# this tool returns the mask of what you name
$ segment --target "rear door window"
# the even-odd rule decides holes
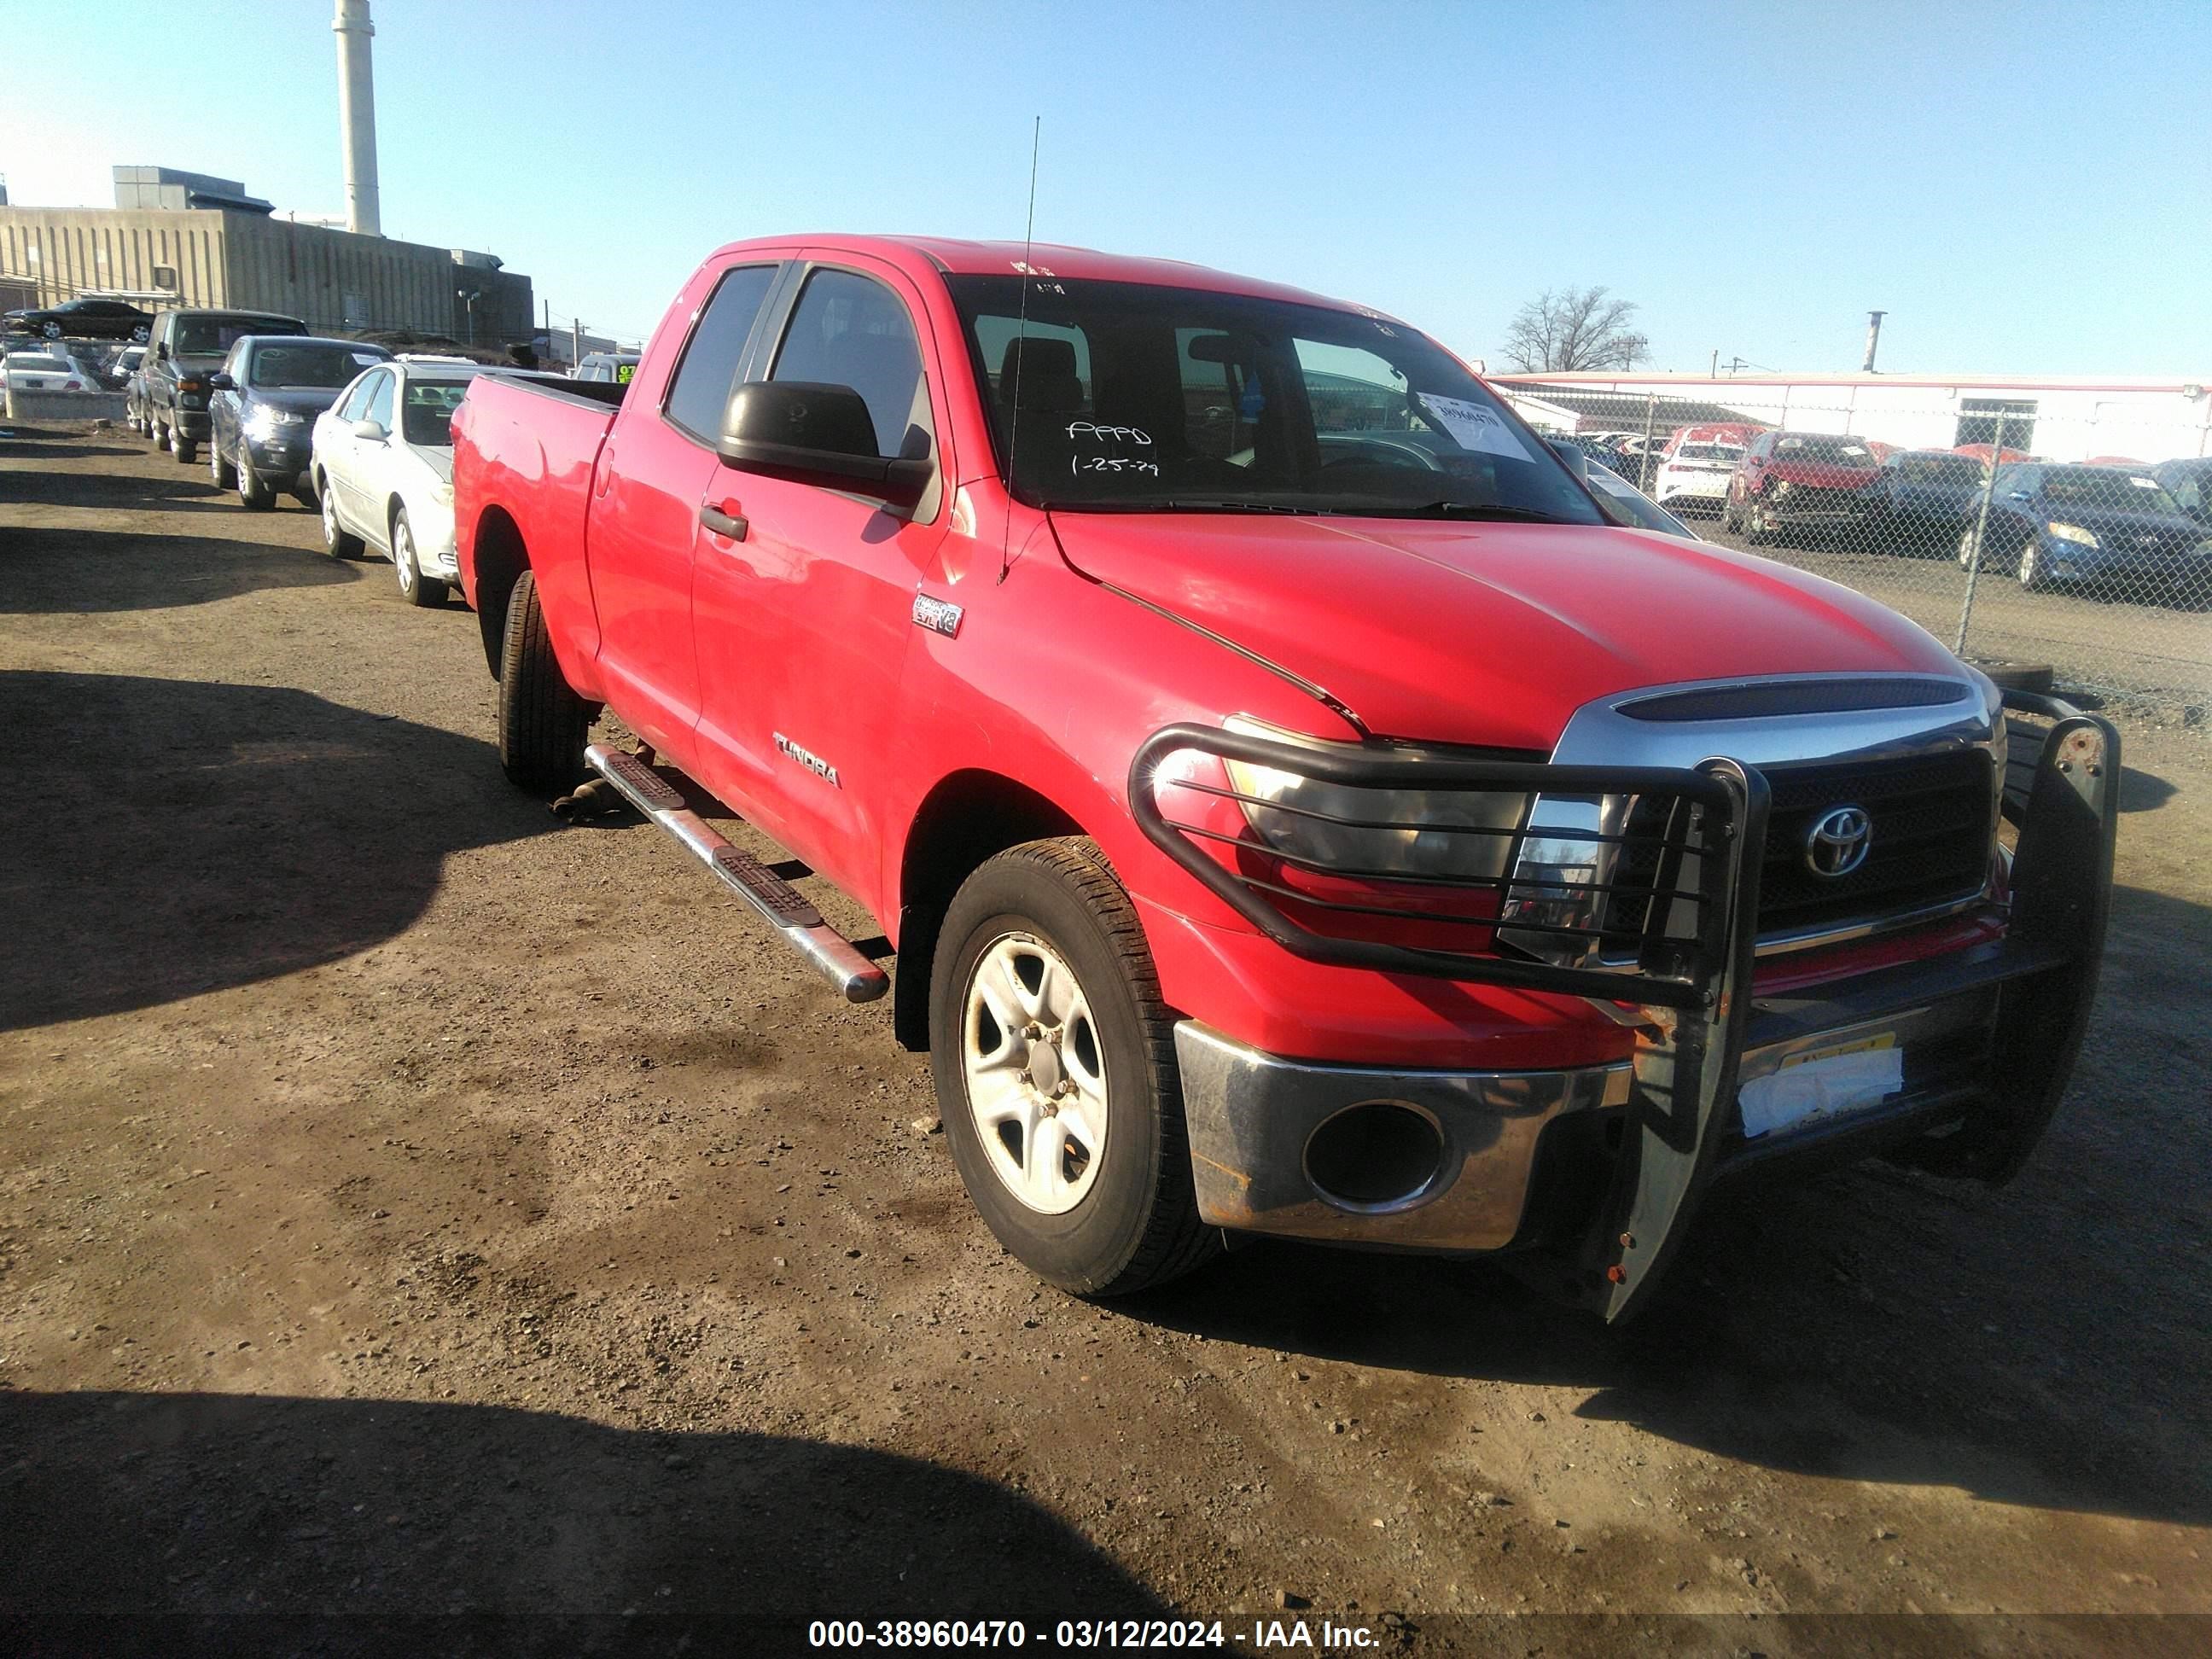
[[[859,273],[824,268],[810,276],[788,327],[769,379],[849,386],[859,393],[869,410],[878,455],[888,458],[904,453],[909,428],[929,431],[928,406],[916,337],[906,307],[885,285]]]
[[[663,410],[667,418],[683,430],[711,446],[720,435],[724,413],[745,344],[778,269],[774,264],[734,268],[721,276],[695,325],[672,380]],[[593,366],[592,379],[611,379],[606,363]],[[630,365],[611,377],[627,382]]]

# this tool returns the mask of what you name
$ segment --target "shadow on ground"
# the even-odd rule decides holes
[[[22,467],[0,468],[0,503],[76,507],[128,512],[143,510],[158,512],[222,510],[245,515],[235,493],[217,489],[204,464],[190,465],[164,461],[172,470],[150,476],[138,471],[43,471]],[[50,460],[132,453],[128,451],[47,443],[27,446],[0,443],[0,459]]]
[[[525,1631],[532,1650],[574,1652],[650,1640],[653,1652],[787,1651],[802,1649],[810,1618],[1024,1618],[1035,1640],[1059,1617],[1160,1614],[1164,1606],[1088,1542],[1029,1499],[986,1479],[878,1451],[760,1435],[627,1432],[566,1417],[494,1407],[237,1395],[0,1393],[0,1484],[11,1540],[0,1555],[0,1620],[51,1628],[67,1615],[319,1614],[312,1633],[237,1624],[209,1631],[209,1650],[399,1651],[376,1620],[462,1613],[531,1614]],[[504,1650],[453,1628],[417,1632],[412,1651]],[[173,1622],[161,1649],[176,1652],[192,1626]]]
[[[1624,1331],[1551,1304],[1493,1266],[1261,1244],[1127,1307],[1137,1317],[1218,1338],[1369,1366],[1589,1389],[1583,1416],[1620,1420],[1728,1459],[1817,1477],[1959,1487],[1988,1501],[2212,1525],[2212,1406],[2202,1385],[2203,1330],[2212,1325],[2203,1170],[2212,1163],[2212,1119],[2203,1099],[2212,1048],[2203,1019],[2201,963],[2212,951],[2212,910],[2161,893],[2119,891],[2100,1006],[2066,1104],[2027,1171],[2007,1189],[1943,1182],[1875,1163],[1796,1184],[1719,1189],[1701,1211],[1655,1308]]]
[[[67,614],[160,609],[215,602],[262,590],[343,585],[362,579],[363,567],[334,560],[319,550],[228,538],[133,533],[39,526],[0,530],[0,614]]]
[[[8,940],[9,969],[0,979],[0,1030],[105,1014],[281,975],[356,952],[398,934],[420,915],[438,884],[446,855],[556,828],[544,809],[505,786],[490,745],[432,727],[355,710],[295,690],[101,675],[0,671],[0,720],[36,738],[18,754],[0,816],[0,938]]]

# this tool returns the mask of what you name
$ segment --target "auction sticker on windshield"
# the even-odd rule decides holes
[[[1435,393],[1419,393],[1419,401],[1462,448],[1522,460],[1530,459],[1528,452],[1496,411],[1480,404]]]

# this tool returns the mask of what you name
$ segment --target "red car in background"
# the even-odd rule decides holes
[[[1850,435],[1784,431],[1764,433],[1750,441],[1729,480],[1721,517],[1723,530],[1741,532],[1755,544],[1785,529],[1830,529],[1848,526],[1867,515],[1868,492],[1881,483],[1881,456],[1869,439]]]

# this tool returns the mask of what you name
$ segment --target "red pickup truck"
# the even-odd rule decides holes
[[[2097,975],[2110,884],[2118,740],[2107,724],[2047,697],[2001,691],[1912,624],[1847,588],[1724,548],[1623,527],[1477,375],[1413,327],[1372,311],[1185,264],[946,240],[810,236],[726,246],[687,282],[625,386],[478,376],[453,420],[459,567],[499,687],[501,757],[517,784],[559,794],[592,770],[685,846],[856,1002],[894,988],[878,958],[833,930],[805,894],[725,840],[696,808],[724,803],[874,916],[896,953],[895,1032],[930,1054],[952,1155],[984,1220],[1038,1274],[1091,1295],[1139,1289],[1193,1267],[1239,1234],[1277,1234],[1404,1249],[1510,1254],[1565,1296],[1614,1318],[1642,1304],[1711,1184],[1873,1154],[1963,1179],[2006,1180],[2039,1140],[2070,1070]],[[642,740],[635,750],[587,741],[602,704]]]

